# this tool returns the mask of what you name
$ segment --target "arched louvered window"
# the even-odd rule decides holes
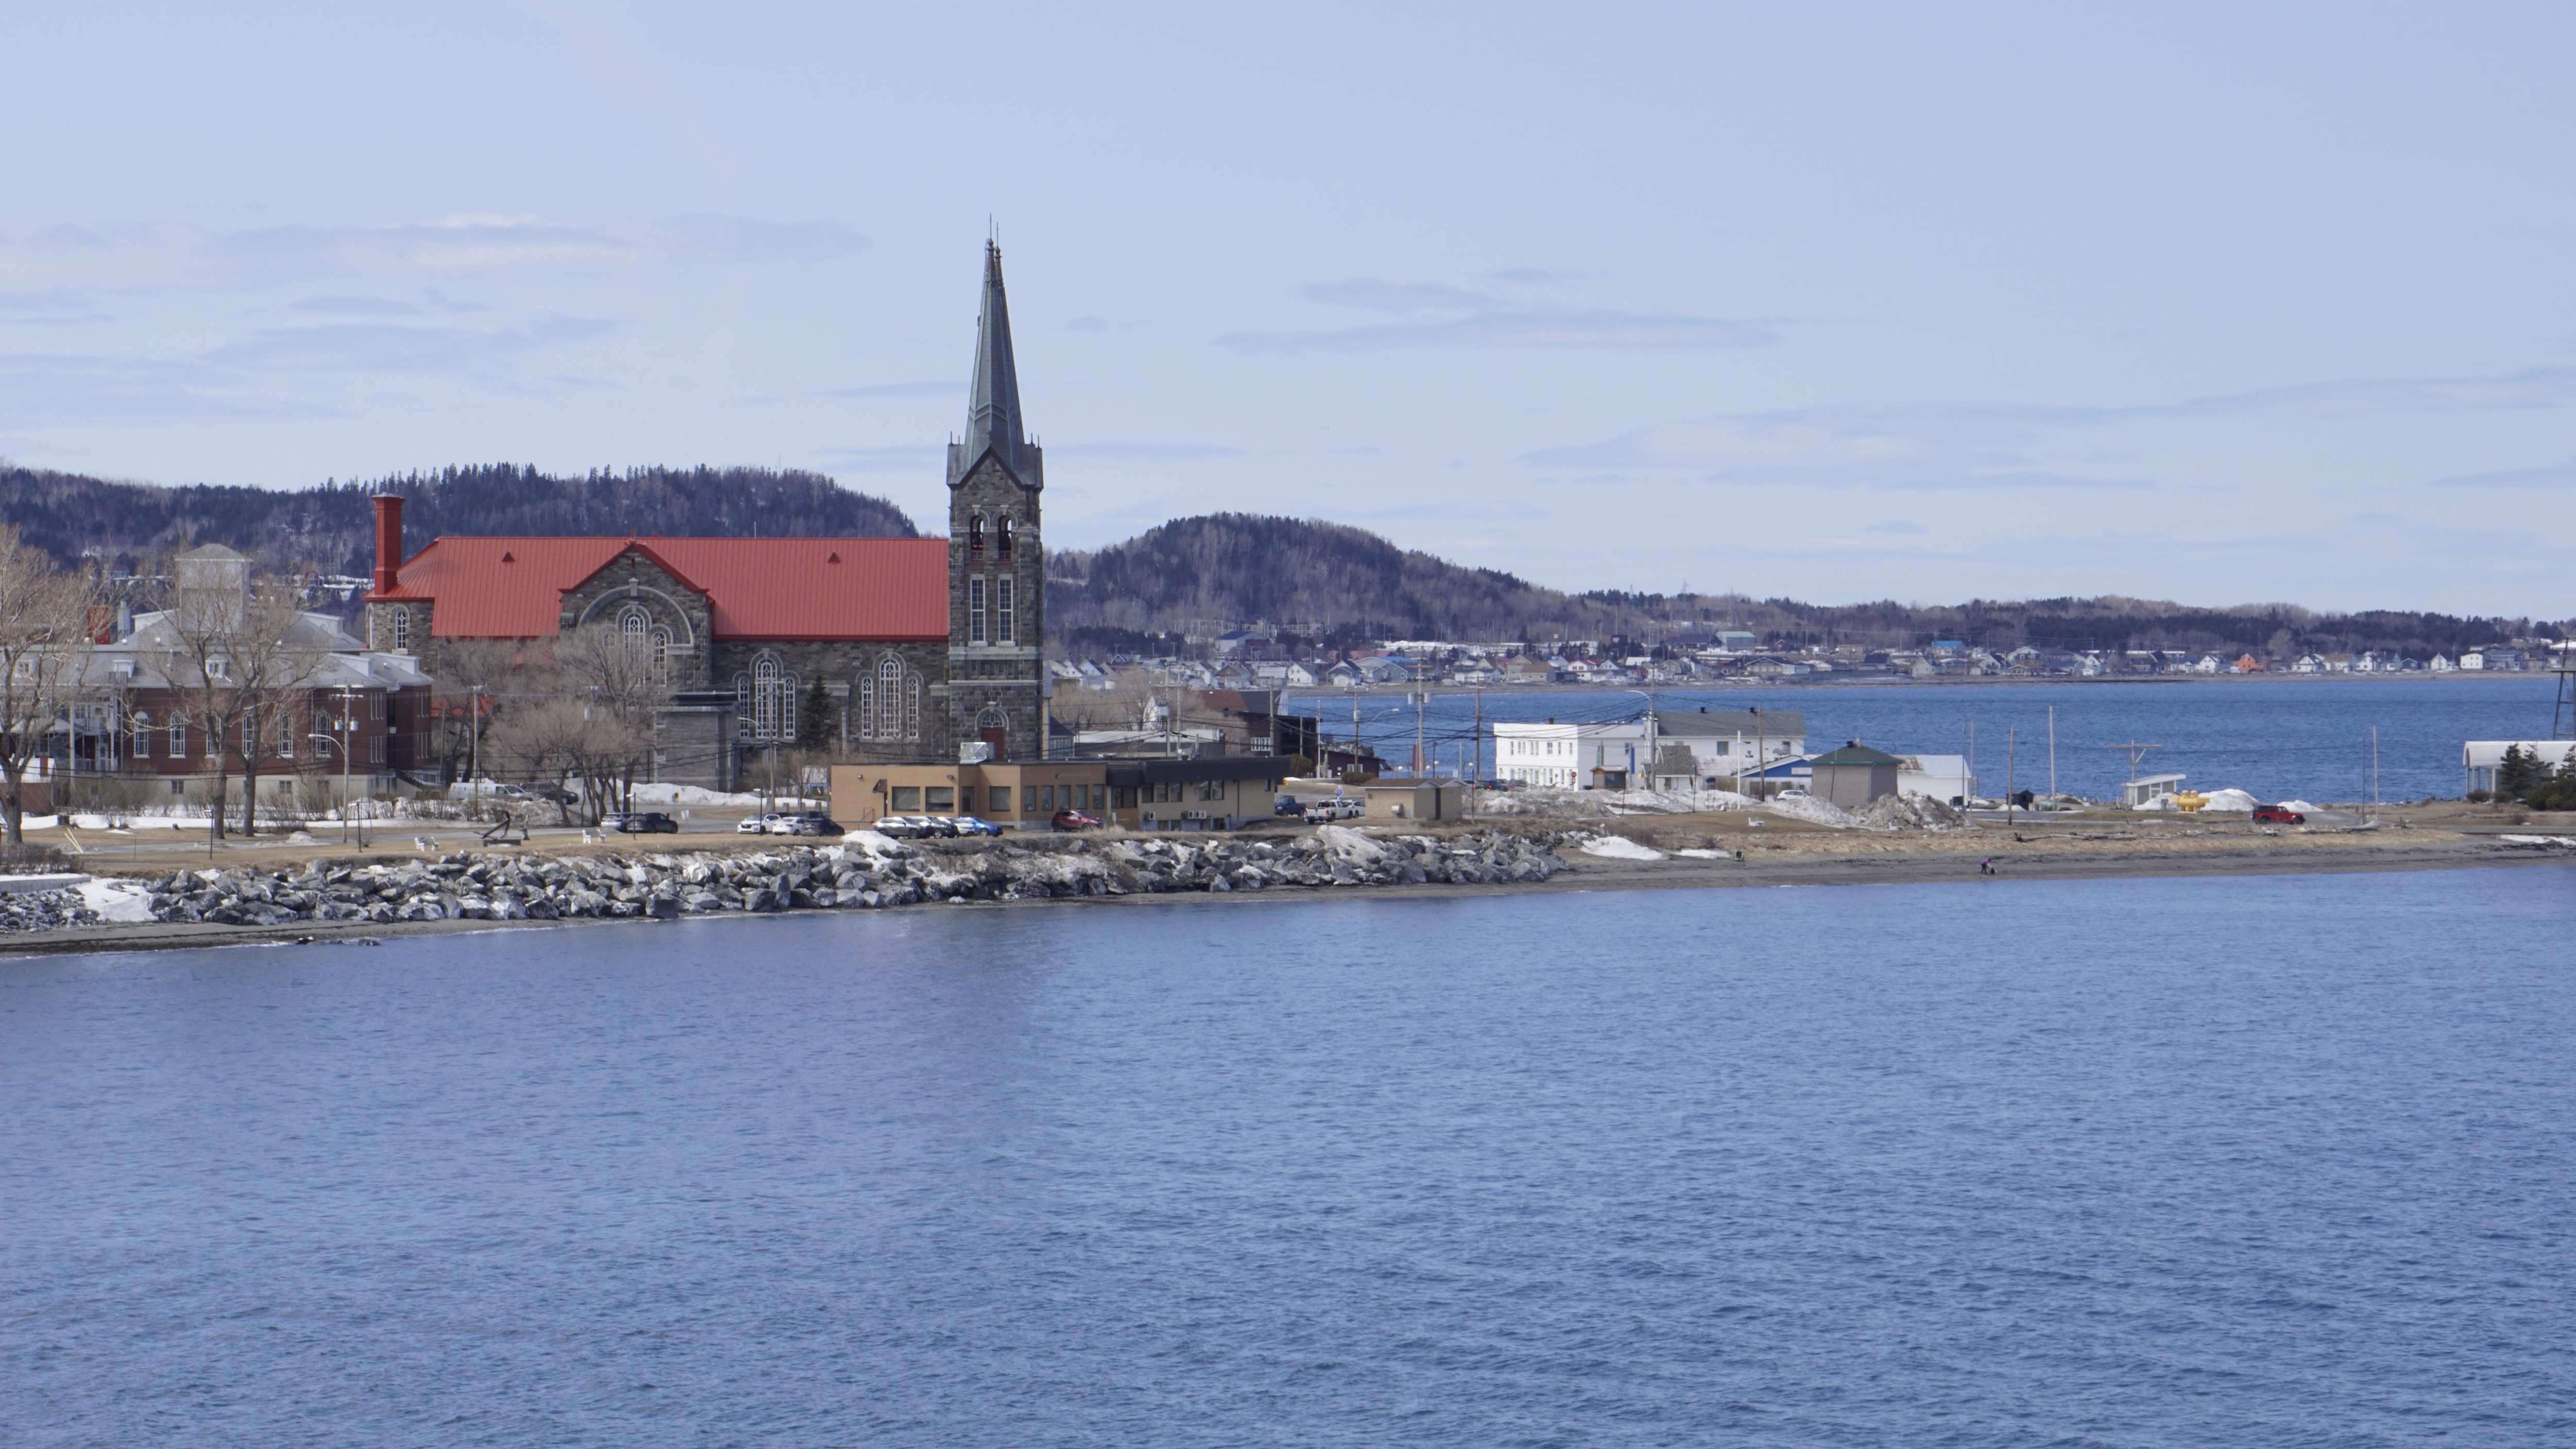
[[[1000,559],[1007,561],[1013,557],[1015,538],[1014,520],[1007,514],[998,519],[997,530],[997,552]]]
[[[985,522],[980,514],[970,516],[968,524],[968,545],[970,556],[980,558],[985,550]]]
[[[871,677],[862,681],[861,730],[863,737],[875,741],[891,741],[902,737],[902,705],[905,670],[899,658],[889,653],[881,659]]]

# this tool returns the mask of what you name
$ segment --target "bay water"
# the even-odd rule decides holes
[[[1431,897],[1384,895],[810,915],[0,963],[0,1443],[66,1445],[2528,1445],[2575,1442],[2576,868],[2415,874]]]
[[[2464,741],[2549,739],[2559,685],[2552,674],[1948,683],[1830,682],[1657,689],[1651,698],[1664,711],[1758,709],[1802,714],[1809,750],[1821,753],[1852,739],[1898,754],[1973,755],[1982,791],[1999,796],[2009,779],[2021,788],[2112,800],[2134,767],[2142,773],[2182,772],[2191,788],[2241,788],[2265,800],[2362,801],[2376,788],[2384,801],[2459,797],[2465,790]],[[1580,722],[1637,719],[1650,701],[1642,688],[1433,693],[1420,711],[1419,732],[1429,764],[1445,773],[1460,773],[1481,756],[1483,779],[1495,770],[1490,726],[1498,720]],[[1417,709],[1401,693],[1307,694],[1292,699],[1291,712],[1317,715],[1330,738],[1363,738],[1391,762],[1410,762],[1417,737]]]

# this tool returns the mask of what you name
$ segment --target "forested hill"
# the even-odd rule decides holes
[[[756,468],[633,469],[565,477],[507,464],[440,469],[363,482],[329,482],[297,492],[214,485],[164,486],[115,482],[55,472],[0,466],[0,520],[18,525],[27,539],[67,563],[94,550],[121,572],[151,572],[156,558],[203,543],[224,543],[279,569],[365,576],[373,564],[371,494],[389,483],[406,496],[405,539],[412,550],[443,534],[742,536],[918,536],[909,518],[883,498],[850,491],[820,473]]]
[[[1462,639],[1522,639],[1584,634],[1605,625],[1612,612],[1500,571],[1463,567],[1346,525],[1238,513],[1178,519],[1095,553],[1061,553],[1050,557],[1050,624],[1070,639],[1087,630],[1106,638],[1124,632],[1197,632],[1255,621],[1335,636]]]
[[[1466,568],[1342,524],[1222,513],[1179,519],[1093,553],[1062,553],[1050,557],[1049,625],[1058,643],[1075,653],[1166,649],[1172,635],[1205,637],[1231,627],[1258,626],[1311,641],[1345,643],[1389,639],[1475,641],[1628,640],[1638,648],[1705,637],[1720,627],[1750,630],[1769,646],[1917,647],[1952,638],[1995,650],[2189,649],[2292,658],[2303,652],[2395,650],[2420,658],[2576,626],[2393,610],[2331,615],[2281,603],[2209,608],[2115,596],[1936,605],[1877,603],[1823,606],[1793,600],[1599,592],[1568,595],[1495,570]]]

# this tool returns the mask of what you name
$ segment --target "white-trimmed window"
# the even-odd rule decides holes
[[[189,753],[189,733],[186,719],[174,719],[169,728],[169,753],[172,758],[186,758]]]
[[[794,732],[798,680],[786,671],[776,653],[765,650],[755,657],[750,672],[736,676],[738,731],[744,738],[765,742],[792,740]]]
[[[996,642],[1005,645],[1013,644],[1015,636],[1015,580],[1008,575],[996,580],[997,594],[997,611]]]
[[[397,608],[392,613],[392,649],[397,652],[409,651],[410,643],[410,611],[405,608]]]
[[[986,579],[981,574],[968,579],[968,644],[981,645],[988,643]]]

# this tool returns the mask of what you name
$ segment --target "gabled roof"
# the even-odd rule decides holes
[[[948,636],[948,544],[943,539],[787,538],[443,537],[423,548],[400,567],[392,591],[368,596],[379,601],[435,600],[431,635],[438,638],[546,638],[558,633],[563,592],[576,588],[632,548],[710,600],[713,633],[718,640],[943,639]]]
[[[1844,746],[1813,758],[1810,763],[1814,767],[1852,767],[1899,766],[1903,762],[1897,757],[1863,745],[1856,741],[1852,741]]]

